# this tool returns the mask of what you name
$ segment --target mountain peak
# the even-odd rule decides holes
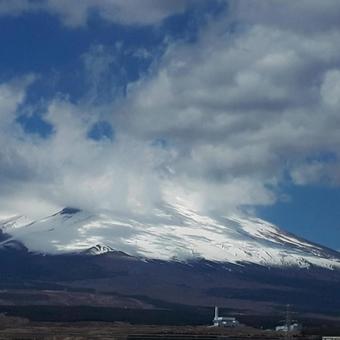
[[[71,215],[81,212],[81,209],[76,208],[72,207],[66,207],[60,211],[59,214],[64,215]]]

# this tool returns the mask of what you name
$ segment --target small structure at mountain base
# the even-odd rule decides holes
[[[287,335],[291,333],[298,333],[302,331],[302,325],[297,322],[296,320],[292,320],[291,313],[291,307],[288,303],[286,306],[286,316],[284,322],[284,324],[279,326],[276,326],[275,329],[278,332],[283,332],[287,334]]]
[[[295,332],[303,330],[301,325],[297,323],[292,323],[294,324],[288,325],[277,326],[275,329],[276,331],[287,332]]]
[[[215,306],[215,315],[213,321],[213,326],[218,327],[235,327],[239,326],[239,321],[234,317],[227,317],[219,316],[219,311],[217,306]]]

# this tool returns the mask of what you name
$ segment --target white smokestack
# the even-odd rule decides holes
[[[219,307],[215,306],[215,319],[219,318],[218,317],[218,308]]]

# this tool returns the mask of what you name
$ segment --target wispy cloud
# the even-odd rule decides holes
[[[20,15],[25,13],[45,11],[53,15],[58,15],[65,25],[71,27],[85,26],[88,20],[91,15],[97,15],[103,19],[112,22],[127,24],[148,25],[158,23],[165,18],[174,14],[183,12],[187,7],[191,0],[175,0],[169,1],[147,0],[133,1],[135,0],[84,0],[80,1],[76,0],[44,0],[40,1],[22,0],[0,0],[0,14],[5,15]]]

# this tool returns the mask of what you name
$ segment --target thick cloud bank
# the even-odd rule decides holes
[[[176,201],[184,202],[196,209],[226,213],[258,205],[270,205],[280,198],[280,185],[286,180],[298,185],[316,183],[339,185],[340,115],[340,8],[339,1],[240,1],[230,2],[224,12],[203,27],[196,42],[170,42],[160,60],[152,64],[150,72],[136,82],[129,84],[126,96],[113,102],[105,118],[114,131],[113,138],[89,139],[90,128],[104,117],[96,106],[85,100],[78,104],[71,103],[67,98],[57,96],[48,103],[44,120],[53,126],[53,133],[46,139],[24,133],[15,120],[27,88],[35,79],[31,76],[0,86],[0,139],[2,147],[0,151],[0,204],[4,212],[34,212],[68,205],[89,209],[111,209],[149,213],[161,203]],[[177,1],[143,1],[154,9],[147,16],[136,17],[137,10],[127,1],[82,1],[78,19],[72,17],[74,1],[51,1],[46,2],[49,11],[56,11],[69,25],[76,26],[86,22],[87,8],[95,6],[104,18],[125,23],[153,23],[172,13],[184,10],[185,2]],[[13,1],[11,7],[0,1],[1,13],[19,14],[34,4],[30,1]],[[119,12],[111,12],[111,6],[121,6]]]

